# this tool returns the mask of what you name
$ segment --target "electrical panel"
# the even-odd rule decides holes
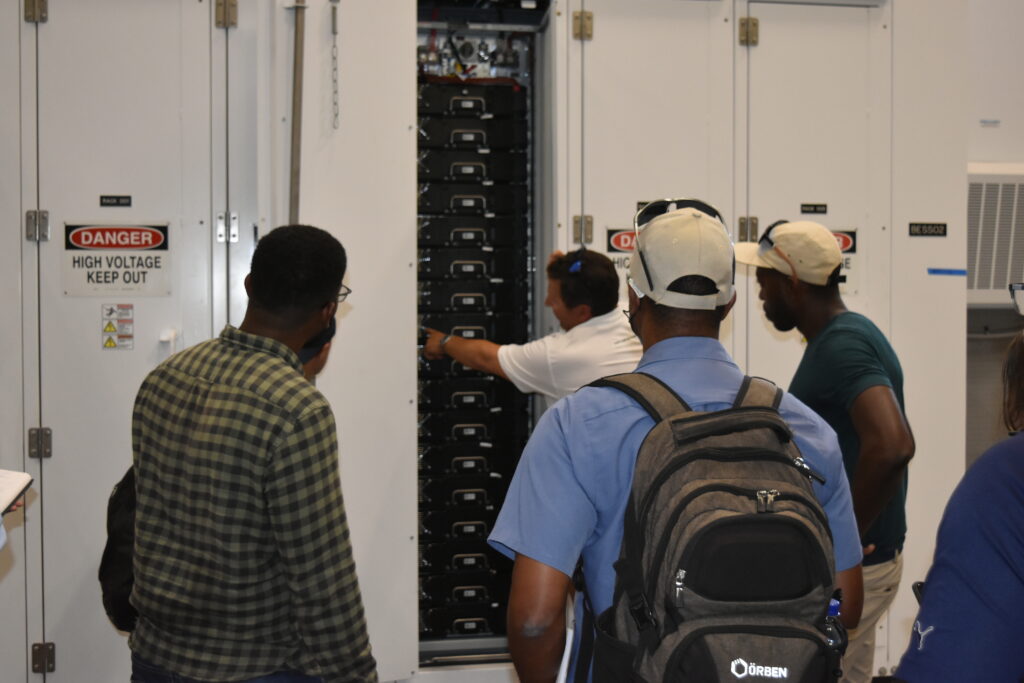
[[[508,22],[507,9],[520,21],[541,16],[534,2],[421,3],[418,45],[418,316],[420,325],[470,339],[482,339],[501,344],[527,342],[531,331],[528,315],[533,299],[531,96],[532,33],[491,27],[470,30],[463,21],[455,28],[447,22],[455,18]],[[449,358],[432,361],[420,358],[418,377],[419,575],[421,660],[424,665],[506,657],[505,622],[512,563],[486,544],[531,427],[530,399],[508,381],[461,365]]]

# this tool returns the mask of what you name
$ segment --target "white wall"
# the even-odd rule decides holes
[[[963,472],[965,434],[966,278],[954,276],[929,275],[928,268],[961,269],[966,267],[966,173],[967,63],[963,32],[967,8],[966,0],[943,0],[929,3],[901,2],[893,2],[893,206],[892,339],[905,372],[905,404],[918,447],[911,469],[907,514],[908,529],[903,580],[889,623],[889,663],[896,664],[909,639],[916,608],[909,584],[923,579],[931,562],[936,528],[946,501]],[[909,222],[941,222],[949,225],[948,238],[908,237]]]
[[[1019,28],[1024,20],[1024,4],[1017,0],[971,0],[968,4],[966,21],[947,48],[954,47],[957,54],[966,39],[969,76],[967,94],[968,108],[964,119],[967,123],[970,162],[1024,162],[1024,90],[1021,86],[1020,66],[1024,61],[1024,42],[1020,41]],[[957,104],[946,102],[944,106]]]

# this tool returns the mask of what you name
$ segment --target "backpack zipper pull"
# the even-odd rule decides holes
[[[756,492],[757,502],[757,511],[760,513],[774,512],[774,503],[776,499],[781,493],[777,490],[773,489],[769,490],[763,489]]]
[[[807,464],[805,460],[801,457],[794,458],[794,464],[804,475],[817,481],[823,485],[826,483],[826,479]]]
[[[684,582],[686,571],[682,569],[677,569],[674,583],[675,589],[675,606],[680,607],[682,606],[685,587]]]

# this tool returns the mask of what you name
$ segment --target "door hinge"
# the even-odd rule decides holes
[[[742,17],[739,21],[739,44],[742,46],[755,46],[759,44],[759,20],[754,17]]]
[[[591,243],[593,240],[593,217],[589,215],[580,216],[573,216],[573,241],[578,244],[582,245]]]
[[[593,13],[589,11],[573,11],[573,38],[579,40],[589,40],[593,39]]]
[[[39,242],[48,241],[50,237],[49,218],[48,211],[42,210],[28,210],[26,214],[25,235],[27,240]]]
[[[48,18],[48,0],[25,0],[24,11],[25,21],[29,23],[45,23]]]
[[[238,0],[216,0],[215,5],[215,24],[217,28],[235,28],[238,24]]]
[[[41,428],[30,428],[28,434],[28,454],[29,458],[48,458],[52,456],[52,429],[43,427]]]
[[[31,664],[33,673],[51,673],[55,671],[55,643],[44,642],[42,643],[33,643],[31,649]]]
[[[759,221],[757,216],[752,217],[740,217],[738,220],[738,242],[751,242],[758,240],[758,231]]]

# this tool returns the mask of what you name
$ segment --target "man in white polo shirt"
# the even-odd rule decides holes
[[[468,367],[509,379],[521,392],[543,394],[547,406],[584,385],[604,376],[634,370],[642,352],[641,346],[618,307],[619,277],[610,259],[595,251],[580,249],[569,254],[553,253],[547,265],[548,284],[545,302],[559,322],[562,330],[525,344],[499,344],[485,339],[467,339],[429,328],[423,351],[425,357],[434,360],[447,356]]]

